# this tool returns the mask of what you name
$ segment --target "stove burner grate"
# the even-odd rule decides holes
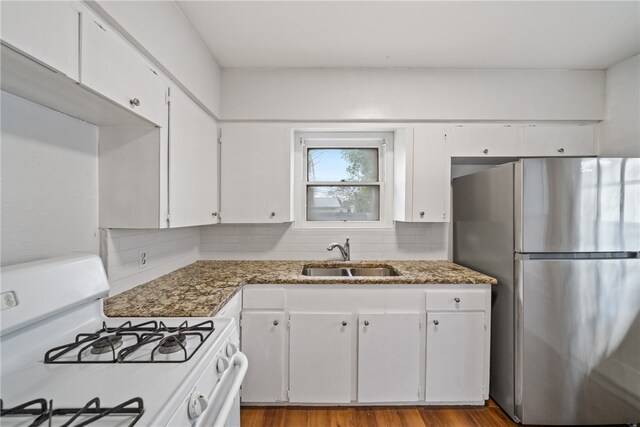
[[[101,407],[99,398],[96,397],[81,408],[58,408],[54,409],[52,400],[50,400],[48,406],[46,399],[38,399],[27,402],[13,408],[5,409],[2,401],[0,398],[0,417],[36,417],[31,423],[29,427],[36,427],[48,421],[50,426],[53,417],[60,416],[70,417],[63,425],[63,427],[70,426],[76,421],[75,427],[85,426],[97,421],[114,416],[118,416],[117,425],[121,426],[123,417],[127,416],[133,419],[127,426],[129,427],[134,426],[144,413],[144,409],[143,400],[138,397],[128,400],[117,406],[108,408]],[[78,419],[83,416],[82,420]]]
[[[45,363],[175,363],[187,362],[195,354],[207,338],[212,334],[215,329],[213,320],[209,320],[190,326],[186,320],[176,327],[168,327],[163,321],[158,322],[153,320],[134,325],[128,321],[117,327],[109,327],[103,321],[103,328],[94,333],[86,334],[78,334],[74,342],[53,348],[46,352],[44,359]],[[156,343],[147,359],[138,358],[134,360],[130,356],[152,343]],[[172,360],[155,360],[156,352],[162,354],[170,354],[182,352],[184,357]],[[186,341],[188,337],[195,337],[199,342],[196,347],[188,351],[186,347]],[[95,360],[87,359],[87,354],[100,355],[109,353],[113,356],[109,359]],[[124,347],[124,337],[133,337],[135,343]],[[71,358],[62,358],[67,354],[75,355]]]

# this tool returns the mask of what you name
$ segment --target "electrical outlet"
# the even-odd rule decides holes
[[[142,269],[146,267],[148,263],[147,254],[147,250],[145,249],[140,249],[138,253],[138,263],[139,269]]]

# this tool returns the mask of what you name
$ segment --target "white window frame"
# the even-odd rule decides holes
[[[393,132],[380,132],[358,131],[349,132],[311,131],[297,131],[295,135],[294,170],[294,227],[299,228],[319,229],[334,228],[344,229],[387,228],[393,228]],[[316,182],[308,183],[307,178],[307,153],[309,148],[375,148],[379,149],[378,162],[379,180],[375,183],[364,182],[353,183],[357,185],[379,185],[380,191],[379,198],[380,211],[378,221],[307,221],[307,185],[323,185],[323,182]]]

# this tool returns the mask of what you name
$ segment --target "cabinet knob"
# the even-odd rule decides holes
[[[423,218],[425,214],[425,213],[426,212],[422,211],[420,212],[419,213],[420,217]]]
[[[274,326],[277,326],[279,324],[278,320],[274,320],[273,323]]]
[[[130,104],[133,106],[137,106],[136,107],[140,106],[140,100],[138,98],[134,98],[130,100]]]
[[[484,154],[488,154],[489,152],[489,150],[485,148],[483,151]]]
[[[456,303],[460,303],[460,301],[461,301],[459,297],[455,297],[454,300]]]
[[[342,321],[342,326],[347,326],[347,322],[346,321]]]
[[[433,324],[435,325],[439,325],[439,321],[437,320],[433,320]]]
[[[218,213],[216,212],[212,212],[212,216],[215,217],[217,217]]]
[[[557,150],[559,153],[564,153],[565,149],[564,151],[564,147],[563,149],[562,147]]]
[[[365,326],[368,326],[370,324],[368,320],[365,320],[364,323]]]
[[[270,214],[270,218],[272,218],[276,216],[276,212],[272,211]]]

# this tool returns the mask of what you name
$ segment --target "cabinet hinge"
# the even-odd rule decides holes
[[[422,318],[419,318],[419,330],[422,330],[423,323]]]
[[[168,226],[169,225],[171,220],[170,214],[167,214],[166,218],[166,222]]]
[[[221,136],[217,138],[219,139],[217,140],[219,144],[222,144],[222,137]]]
[[[484,328],[486,331],[487,327],[486,318],[486,313],[483,318]]]
[[[168,89],[165,93],[165,102],[168,106],[170,103],[170,89]]]
[[[287,326],[290,330],[291,324],[291,319],[289,316],[287,323]]]
[[[287,392],[287,399],[290,399],[290,389],[288,389]]]
[[[422,399],[423,397],[423,391],[421,387],[419,387],[418,390],[418,399]]]

